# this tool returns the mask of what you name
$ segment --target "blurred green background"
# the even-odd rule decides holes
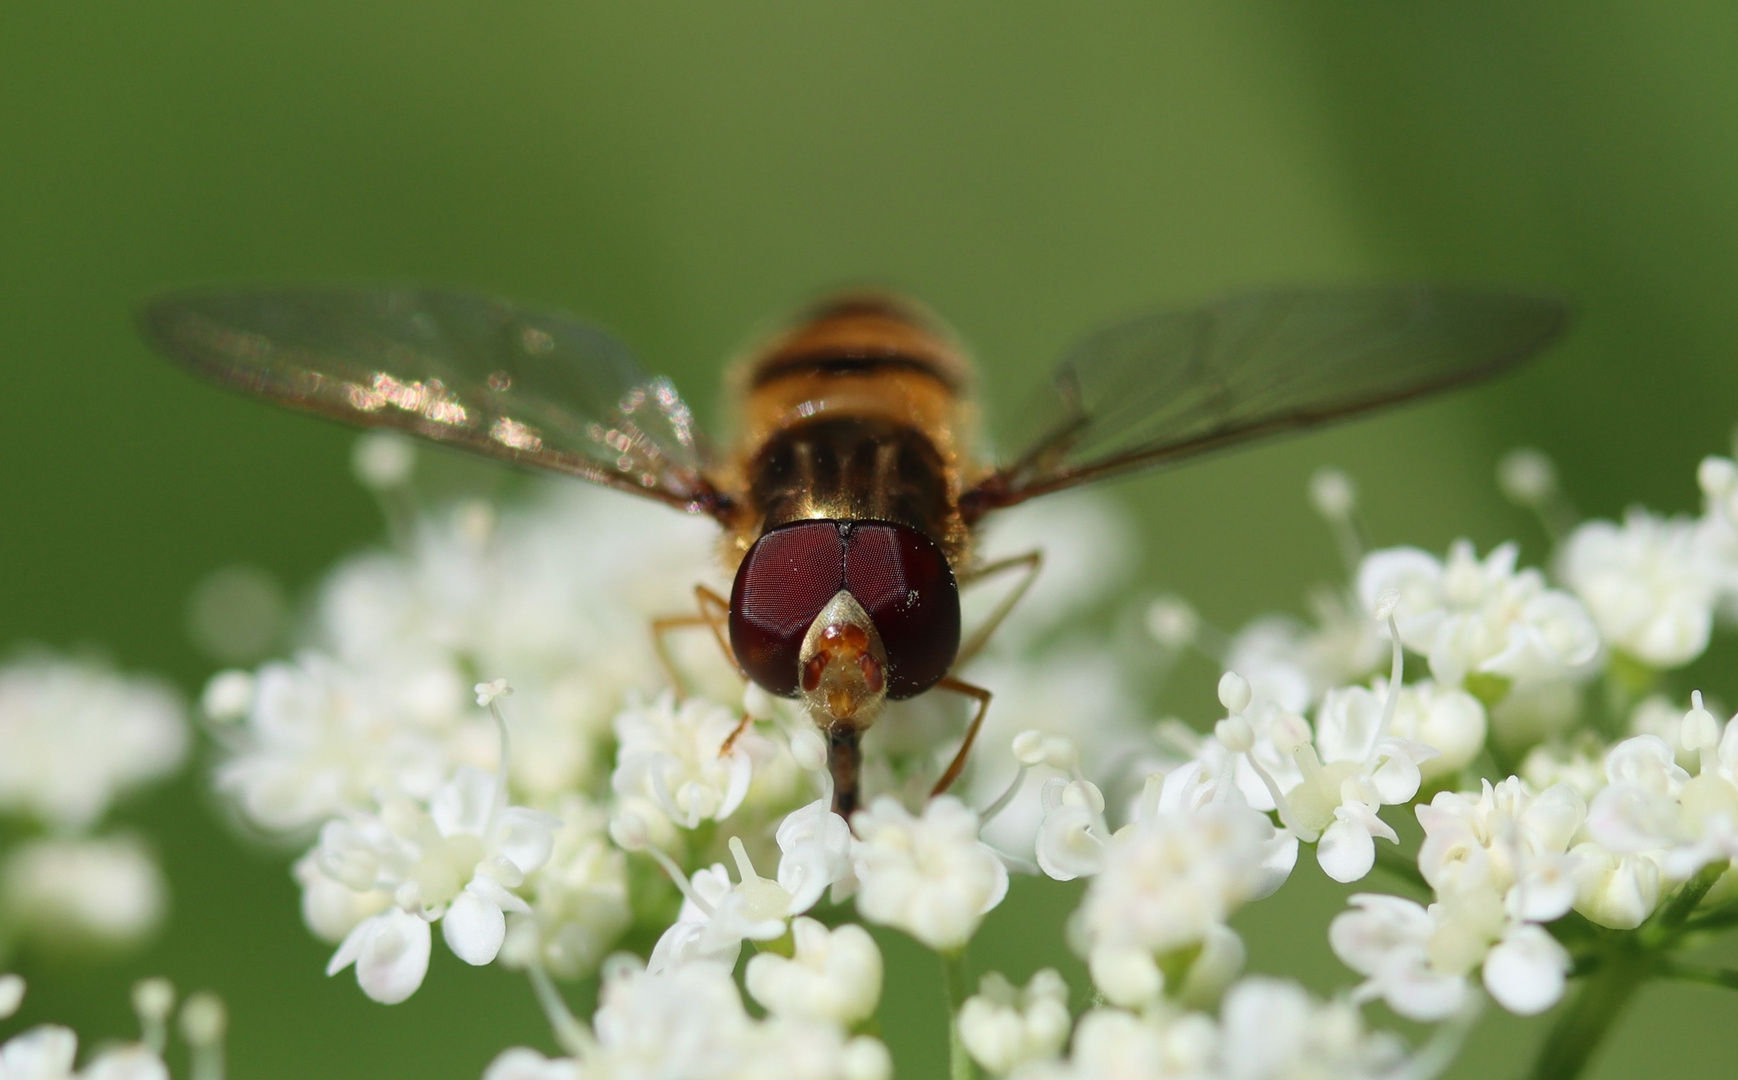
[[[208,281],[425,279],[566,307],[605,322],[706,405],[724,354],[818,287],[871,280],[907,288],[953,321],[981,356],[990,408],[1010,403],[1079,332],[1113,315],[1242,285],[1426,277],[1545,286],[1574,296],[1580,316],[1567,344],[1501,385],[1114,488],[1142,523],[1147,582],[1184,591],[1220,626],[1299,601],[1307,584],[1335,573],[1333,549],[1302,494],[1308,473],[1325,462],[1352,470],[1378,542],[1522,539],[1537,560],[1538,533],[1493,490],[1495,457],[1520,442],[1553,452],[1581,509],[1607,516],[1638,500],[1665,511],[1694,509],[1696,460],[1727,448],[1738,409],[1738,10],[1729,4],[1295,3],[913,3],[254,2],[109,2],[0,6],[0,641],[102,646],[126,667],[164,671],[193,693],[210,669],[181,631],[188,589],[214,566],[255,562],[296,587],[380,531],[377,512],[348,475],[349,433],[200,386],[146,354],[128,325],[135,304],[162,288]],[[284,857],[243,847],[215,820],[196,775],[127,813],[159,843],[175,888],[173,923],[148,954],[110,966],[31,958],[25,1020],[70,1020],[91,1038],[131,1032],[124,987],[142,972],[219,990],[232,1006],[234,1076],[475,1076],[502,1045],[549,1040],[522,980],[438,956],[427,986],[407,1004],[385,1009],[320,972],[329,952],[301,928]],[[1594,1075],[1725,1075],[1738,1000],[1706,987],[1656,986],[1629,1013]],[[1241,920],[1257,969],[1299,974],[1321,989],[1350,982],[1325,947],[1325,920],[1344,900],[1311,869]],[[976,959],[1024,978],[1034,958],[1014,959],[1028,925],[1054,920],[1057,901],[1021,889],[989,924]],[[936,1073],[942,1029],[937,999],[890,1002],[887,1036],[914,1076]],[[1544,1027],[1502,1017],[1483,1024],[1458,1075],[1515,1074]],[[937,975],[917,950],[890,945],[891,979]],[[1734,697],[1729,650],[1696,669],[1703,687]],[[1169,704],[1205,720],[1206,690]]]

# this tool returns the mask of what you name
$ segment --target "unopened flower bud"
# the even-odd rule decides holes
[[[1720,743],[1720,726],[1718,720],[1704,707],[1701,691],[1692,692],[1692,708],[1685,714],[1679,729],[1679,740],[1684,749],[1693,751],[1714,749]]]
[[[1174,649],[1185,647],[1194,641],[1199,631],[1199,617],[1193,608],[1182,598],[1172,595],[1165,595],[1153,601],[1147,612],[1146,625],[1149,632],[1157,642],[1167,648]]]
[[[132,1009],[139,1014],[139,1019],[163,1023],[176,1008],[176,985],[167,979],[139,979],[132,987]]]
[[[1372,614],[1377,621],[1385,621],[1392,618],[1399,605],[1402,596],[1398,589],[1386,589],[1378,595],[1372,608]]]
[[[9,973],[0,975],[0,1021],[9,1018],[20,1008],[26,989],[25,981],[21,976]]]
[[[1012,741],[1012,750],[1017,761],[1024,766],[1033,767],[1043,763],[1045,758],[1044,733],[1033,729],[1023,731],[1017,734]]]
[[[351,462],[354,475],[363,486],[375,491],[384,491],[399,487],[408,482],[415,464],[415,449],[406,437],[392,432],[370,432],[359,437],[353,447]]]
[[[215,721],[230,722],[243,718],[252,706],[254,694],[254,676],[249,672],[236,669],[220,671],[209,680],[201,696],[201,707],[206,716]]]
[[[1738,464],[1729,458],[1710,455],[1702,460],[1698,466],[1697,477],[1698,484],[1704,495],[1713,500],[1723,500],[1738,489]]]
[[[1152,955],[1143,949],[1131,947],[1101,947],[1093,950],[1089,957],[1089,973],[1093,983],[1110,1003],[1128,1008],[1138,1008],[1157,1000],[1163,990],[1164,978]]]
[[[1507,453],[1498,464],[1498,485],[1505,496],[1517,505],[1530,508],[1540,506],[1553,495],[1557,486],[1555,469],[1551,459],[1542,452],[1531,448],[1520,448]]]
[[[1350,477],[1341,470],[1333,468],[1321,468],[1312,475],[1309,482],[1309,496],[1314,507],[1321,516],[1330,521],[1341,521],[1350,516],[1356,506],[1355,487]]]
[[[650,832],[645,820],[638,815],[630,812],[623,812],[612,817],[609,826],[609,831],[611,838],[617,846],[626,851],[638,851],[644,849],[650,841]]]
[[[1233,715],[1240,714],[1248,708],[1252,700],[1252,691],[1248,681],[1235,671],[1227,671],[1222,675],[1218,685],[1218,696],[1222,705]]]
[[[188,998],[180,1013],[179,1025],[182,1036],[188,1044],[196,1048],[211,1046],[224,1038],[227,1022],[227,1016],[224,1004],[216,995],[209,992],[198,992]]]
[[[853,1037],[845,1046],[841,1063],[841,1074],[844,1080],[890,1080],[893,1074],[892,1061],[886,1046],[878,1039],[865,1035]]]

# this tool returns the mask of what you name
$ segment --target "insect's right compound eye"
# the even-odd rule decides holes
[[[787,697],[797,696],[801,645],[814,619],[844,585],[845,542],[835,521],[815,519],[786,526],[763,535],[743,558],[732,588],[729,623],[730,642],[737,659],[749,677],[768,692]]]

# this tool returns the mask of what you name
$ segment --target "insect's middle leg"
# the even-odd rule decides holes
[[[996,575],[1012,571],[1024,573],[1018,583],[996,606],[972,635],[963,642],[957,654],[954,666],[955,670],[971,660],[983,649],[995,632],[1029,590],[1042,567],[1043,553],[1036,549],[1021,555],[999,560],[974,569],[960,576],[961,587],[975,584]]]
[[[678,696],[685,696],[686,692],[680,673],[669,650],[667,636],[673,630],[694,628],[703,626],[709,628],[722,653],[739,675],[747,676],[735,658],[727,636],[727,626],[729,607],[727,600],[703,584],[697,584],[695,588],[698,611],[692,614],[661,617],[652,620],[651,626],[654,648],[660,663]]]

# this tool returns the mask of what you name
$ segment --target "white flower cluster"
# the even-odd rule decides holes
[[[1636,735],[1606,747],[1592,729],[1568,732],[1582,709],[1575,685],[1605,669],[1614,701],[1649,673],[1683,666],[1706,650],[1718,612],[1729,603],[1738,550],[1729,543],[1735,468],[1726,459],[1708,459],[1699,474],[1709,502],[1703,518],[1667,520],[1633,509],[1622,524],[1587,522],[1568,535],[1557,557],[1559,571],[1580,602],[1545,588],[1538,577],[1497,588],[1492,581],[1511,576],[1512,551],[1500,550],[1480,566],[1466,549],[1438,574],[1415,556],[1374,555],[1364,564],[1371,590],[1384,586],[1411,589],[1410,621],[1401,621],[1402,640],[1430,658],[1432,673],[1454,672],[1469,687],[1481,676],[1500,677],[1476,687],[1502,718],[1507,699],[1541,697],[1528,688],[1557,684],[1557,718],[1513,731],[1528,742],[1553,733],[1574,738],[1532,746],[1519,776],[1483,781],[1478,791],[1441,791],[1415,811],[1424,832],[1417,868],[1434,897],[1428,905],[1396,896],[1360,894],[1331,926],[1330,941],[1342,960],[1366,978],[1355,996],[1380,997],[1398,1012],[1417,1019],[1439,1019],[1461,1008],[1476,975],[1500,1005],[1525,1016],[1558,1003],[1578,959],[1597,960],[1595,940],[1563,920],[1573,912],[1591,926],[1630,932],[1660,913],[1665,901],[1684,890],[1692,907],[1709,885],[1729,893],[1734,886],[1715,882],[1738,853],[1738,725],[1720,723],[1696,693],[1682,719],[1657,697],[1641,703],[1629,722]],[[1514,616],[1504,633],[1494,632],[1492,610]]]
[[[120,675],[101,663],[30,652],[0,667],[0,814],[17,819],[19,827],[8,832],[19,841],[0,850],[0,942],[21,938],[114,946],[130,945],[145,939],[160,923],[166,907],[166,885],[145,843],[125,832],[95,833],[119,798],[177,772],[187,753],[188,735],[182,705],[174,693],[156,680]]]
[[[1043,971],[1021,989],[994,975],[956,1009],[956,1045],[994,1076],[1027,1077],[1426,1076],[1436,1067],[1364,1024],[1358,1006],[1372,999],[1461,1035],[1485,990],[1510,1012],[1533,1015],[1555,1005],[1576,973],[1595,970],[1611,933],[1646,929],[1649,948],[1669,948],[1696,902],[1728,903],[1738,845],[1738,720],[1722,725],[1707,709],[1636,708],[1633,737],[1607,746],[1587,718],[1598,700],[1630,702],[1654,676],[1699,657],[1721,615],[1738,609],[1738,464],[1704,463],[1702,517],[1583,524],[1563,538],[1551,572],[1520,565],[1518,545],[1361,551],[1354,493],[1344,476],[1318,477],[1312,490],[1346,557],[1349,580],[1313,599],[1314,623],[1267,615],[1226,637],[1173,597],[1148,611],[1163,670],[1185,644],[1219,661],[1222,715],[1206,735],[1164,723],[1153,741],[1118,653],[1065,627],[1065,617],[1106,596],[1116,560],[1082,555],[1118,536],[1115,520],[1079,502],[1051,520],[1019,519],[989,550],[1034,527],[1061,588],[1043,579],[970,674],[998,695],[957,794],[928,797],[966,705],[937,694],[890,708],[864,740],[864,806],[848,822],[833,812],[826,745],[797,707],[740,684],[702,633],[665,673],[642,626],[690,607],[689,586],[712,579],[706,529],[607,493],[567,490],[503,515],[473,506],[403,524],[400,550],[349,561],[324,584],[305,650],[293,660],[214,678],[204,702],[230,746],[216,780],[251,825],[319,839],[296,866],[306,921],[376,1001],[401,1002],[423,983],[435,927],[460,959],[526,970],[565,1050],[561,1058],[509,1049],[488,1068],[488,1080],[766,1076],[880,1080],[892,1064],[871,1026],[882,996],[882,955],[859,921],[898,930],[940,955],[956,981],[970,941],[1008,893],[1011,869],[1085,883],[1066,940],[1087,965],[1098,1006],[1075,1018],[1059,975]],[[1247,956],[1231,917],[1288,881],[1304,844],[1330,879],[1359,882],[1380,868],[1408,879],[1418,898],[1359,893],[1328,929],[1331,947],[1363,982],[1325,1004],[1290,984],[1242,975]],[[551,977],[585,976],[603,966],[601,1003],[588,1024],[569,1015]],[[1510,465],[1504,483],[1543,506],[1550,472]],[[629,926],[655,942],[644,961],[606,958]],[[1418,819],[1424,838],[1416,857],[1401,853],[1397,814]],[[407,472],[383,457],[363,471],[395,487]]]
[[[418,988],[427,970],[434,921],[454,954],[474,965],[503,960],[569,977],[593,971],[631,920],[626,857],[607,836],[608,749],[654,717],[665,716],[665,740],[685,731],[690,741],[643,778],[646,789],[712,815],[729,812],[677,773],[690,766],[708,780],[722,767],[744,790],[748,763],[714,765],[693,740],[714,735],[686,703],[678,721],[666,698],[618,717],[624,697],[659,685],[649,633],[621,633],[659,611],[678,610],[693,582],[709,577],[709,534],[695,523],[609,494],[564,485],[502,518],[484,504],[466,504],[412,522],[401,550],[359,556],[339,566],[321,588],[307,645],[294,660],[214,677],[203,700],[229,750],[216,778],[246,822],[268,832],[319,837],[296,869],[306,923],[319,937],[338,944],[329,970],[354,966],[360,986],[377,1001],[401,1002]],[[474,671],[511,673],[512,688],[504,679],[470,688]],[[514,694],[511,739],[499,734],[507,694]]]

